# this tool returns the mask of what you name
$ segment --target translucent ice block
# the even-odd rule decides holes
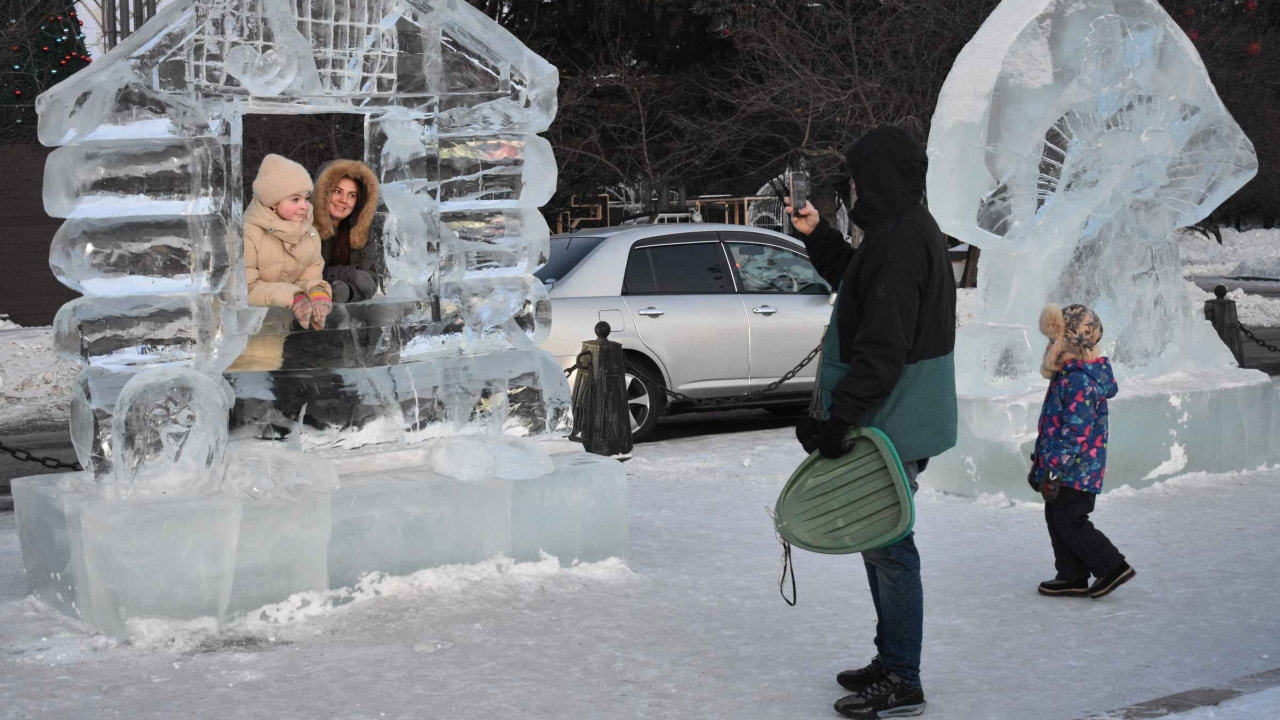
[[[85,508],[80,518],[84,544],[88,609],[82,613],[90,623],[107,633],[119,636],[127,635],[129,619],[152,617],[183,620],[207,617],[224,619],[231,591],[241,517],[241,501],[224,495],[154,500],[104,501]]]
[[[615,460],[585,453],[553,454],[554,470],[550,474],[512,481],[512,557],[518,561],[538,560],[542,551],[554,556],[565,566],[577,562],[594,562],[613,557],[627,559],[629,546],[628,481],[622,465]]]
[[[334,499],[332,533],[329,548],[329,581],[332,588],[352,585],[365,573],[377,571],[401,575],[444,564],[474,562],[508,551],[511,545],[511,481],[496,479],[465,482],[419,470],[408,469],[381,473],[377,477],[348,479]]]
[[[60,353],[65,357],[102,368],[119,369],[182,365],[221,370],[229,366],[244,349],[248,336],[235,327],[238,316],[214,295],[148,295],[98,298],[84,297],[69,302],[60,309],[54,321],[55,339]]]
[[[1127,485],[1139,488],[1185,472],[1226,472],[1252,469],[1280,460],[1280,406],[1270,380],[1260,372],[1249,370],[1178,372],[1156,378],[1119,377],[1120,394],[1109,402],[1110,433],[1104,491]],[[959,439],[956,447],[933,459],[920,482],[929,487],[968,495],[1003,492],[1012,497],[1036,499],[1025,480],[1037,432],[1036,428],[1046,381],[1038,389],[1001,396],[959,395]]]
[[[185,139],[110,140],[75,144],[57,148],[46,161],[44,196],[46,213],[54,217],[80,217],[208,215],[221,209],[231,190],[229,176],[231,161],[226,144],[219,139],[206,137]]]
[[[439,140],[439,198],[444,212],[468,209],[483,209],[491,207],[538,207],[546,203],[555,192],[557,171],[552,149],[548,141],[537,135],[508,137],[447,138]]]
[[[451,241],[454,245],[450,254],[450,263],[462,266],[455,269],[465,277],[486,277],[502,275],[517,275],[535,272],[546,262],[549,251],[549,228],[541,212],[527,208],[446,212],[442,216],[443,225],[451,232]],[[456,276],[454,266],[441,269],[445,275]]]
[[[239,236],[229,232],[222,216],[203,216],[86,218],[67,220],[55,235],[50,252],[50,265],[59,281],[82,294],[104,296],[177,293],[216,293],[221,290],[229,271],[228,247],[230,242],[240,243]]]
[[[24,568],[35,595],[51,607],[68,616],[79,619],[86,605],[85,592],[85,570],[80,515],[85,504],[96,496],[88,489],[76,491],[76,483],[84,484],[80,472],[13,479],[12,490],[17,518],[19,541],[23,551]]]
[[[300,441],[304,450],[352,451],[380,446],[392,449],[443,436],[462,433],[528,435],[564,434],[568,428],[569,389],[558,363],[544,351],[535,348],[474,355],[444,357],[375,368],[237,372],[227,376],[236,392],[237,404],[232,417],[233,436],[290,437],[301,416]]]
[[[236,550],[234,578],[227,610],[231,613],[247,611],[282,600],[295,593],[325,590],[328,586],[328,548],[331,525],[331,491],[290,498],[245,500]]]

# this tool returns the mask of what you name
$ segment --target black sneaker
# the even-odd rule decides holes
[[[857,720],[878,720],[884,718],[891,718],[917,716],[923,713],[926,705],[922,688],[911,686],[892,673],[882,669],[880,677],[860,691],[839,699],[834,706],[835,710],[845,716]]]
[[[1134,577],[1136,573],[1132,567],[1126,562],[1122,562],[1120,566],[1105,576],[1097,579],[1089,589],[1089,596],[1095,599],[1100,598],[1108,594],[1118,587]]]
[[[876,655],[867,666],[859,669],[842,671],[837,676],[837,682],[844,688],[853,692],[860,692],[883,675],[884,669]]]
[[[1087,578],[1079,580],[1064,580],[1058,579],[1050,580],[1039,583],[1038,590],[1040,594],[1048,596],[1075,596],[1084,597],[1089,595],[1089,582]]]

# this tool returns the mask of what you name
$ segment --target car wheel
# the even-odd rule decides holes
[[[631,361],[625,363],[625,393],[628,412],[630,418],[633,442],[640,441],[650,434],[662,413],[663,405],[663,394],[655,381],[651,379],[653,371],[641,367]]]

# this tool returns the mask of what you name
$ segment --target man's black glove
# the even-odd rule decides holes
[[[846,436],[852,426],[848,423],[836,418],[831,418],[821,423],[818,441],[818,450],[825,457],[834,459],[843,456],[850,448],[846,441]]]
[[[811,453],[817,449],[820,432],[821,422],[809,415],[806,415],[797,421],[795,432],[797,439],[806,453]]]
[[[1027,482],[1033,491],[1039,491],[1039,486],[1035,483],[1036,463],[1036,457],[1034,453],[1030,455],[1031,465],[1027,475]]]

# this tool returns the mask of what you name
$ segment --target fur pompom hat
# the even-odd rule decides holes
[[[254,197],[264,206],[272,208],[285,199],[296,194],[309,194],[312,190],[312,183],[310,175],[302,165],[277,154],[268,154],[263,160],[253,184]]]
[[[1042,311],[1039,321],[1040,331],[1050,340],[1042,361],[1041,374],[1048,379],[1068,360],[1075,359],[1085,361],[1097,357],[1097,347],[1103,335],[1103,326],[1097,314],[1087,306],[1074,304],[1062,308],[1050,303]]]

